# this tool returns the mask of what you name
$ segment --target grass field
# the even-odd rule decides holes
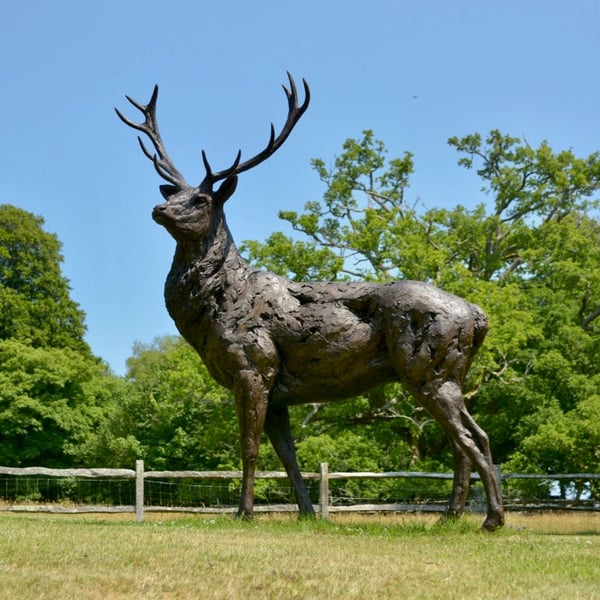
[[[0,599],[108,599],[127,598],[160,599],[372,599],[377,598],[478,599],[600,599],[600,513],[534,515],[510,514],[506,528],[493,534],[479,532],[480,516],[440,525],[433,516],[334,516],[331,521],[297,521],[292,517],[261,517],[250,523],[233,521],[230,517],[212,518],[150,514],[147,522],[136,524],[130,516],[32,515],[0,514]]]

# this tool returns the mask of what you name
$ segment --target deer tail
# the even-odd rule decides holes
[[[487,333],[489,329],[488,319],[487,316],[480,307],[474,304],[471,304],[471,310],[474,320],[474,325],[472,347],[472,355],[474,355],[482,345]]]

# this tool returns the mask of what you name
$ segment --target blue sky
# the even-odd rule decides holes
[[[158,111],[160,127],[170,156],[192,185],[200,182],[204,174],[199,152],[205,148],[215,171],[230,165],[239,147],[247,157],[265,145],[271,120],[278,128],[286,116],[286,101],[279,85],[286,81],[286,69],[309,82],[312,92],[311,106],[283,148],[267,162],[241,176],[237,191],[227,206],[228,221],[236,240],[263,239],[276,230],[292,233],[276,216],[279,209],[301,210],[306,201],[319,199],[325,189],[310,166],[311,157],[331,161],[347,137],[358,137],[367,127],[386,143],[391,158],[412,151],[416,167],[408,197],[429,206],[473,205],[483,200],[477,176],[456,166],[458,154],[445,143],[450,136],[500,129],[537,145],[545,138],[555,150],[571,148],[582,157],[600,149],[600,80],[600,3],[595,0],[507,0],[500,2],[453,0],[402,0],[206,1],[104,0],[100,2],[32,0],[4,3],[0,13],[0,203],[10,203],[44,217],[47,228],[63,242],[64,274],[71,281],[72,295],[87,315],[88,340],[95,354],[105,359],[116,373],[123,373],[134,341],[151,342],[155,336],[176,332],[163,304],[162,291],[175,243],[150,217],[152,206],[160,201],[158,176],[139,150],[134,133],[116,119],[114,106],[137,118],[124,99],[125,93],[146,103],[156,82],[160,85]]]

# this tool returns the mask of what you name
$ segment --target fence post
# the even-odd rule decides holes
[[[320,507],[321,519],[325,520],[329,520],[329,482],[328,463],[320,463],[320,484],[319,488],[320,498]]]
[[[135,502],[136,522],[142,522],[144,518],[144,460],[136,460],[135,477]]]

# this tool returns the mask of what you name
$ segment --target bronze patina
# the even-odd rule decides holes
[[[153,208],[153,220],[165,227],[176,241],[175,256],[165,284],[166,306],[182,336],[195,348],[216,381],[233,392],[239,419],[243,468],[243,481],[238,516],[253,516],[254,478],[261,434],[265,431],[288,473],[302,517],[315,514],[298,466],[288,413],[289,405],[336,401],[355,396],[387,382],[399,381],[441,426],[452,442],[455,461],[453,488],[447,514],[456,517],[464,511],[472,467],[479,473],[487,498],[487,515],[482,527],[492,531],[504,523],[501,494],[487,436],[465,408],[462,387],[470,365],[488,330],[485,312],[470,302],[422,282],[400,281],[392,283],[342,282],[297,283],[251,266],[239,254],[226,223],[224,204],[234,194],[239,174],[260,164],[279,149],[309,105],[310,90],[303,79],[305,100],[300,106],[294,79],[289,75],[289,87],[283,86],[288,102],[288,117],[278,136],[272,124],[269,141],[262,151],[242,163],[240,151],[230,167],[214,173],[203,150],[202,155],[206,175],[198,187],[189,185],[167,155],[158,127],[156,118],[157,86],[146,106],[126,97],[145,116],[142,123],[133,122],[117,111],[122,121],[149,137],[153,151],[138,137],[142,150],[166,183],[159,188],[166,201]]]

